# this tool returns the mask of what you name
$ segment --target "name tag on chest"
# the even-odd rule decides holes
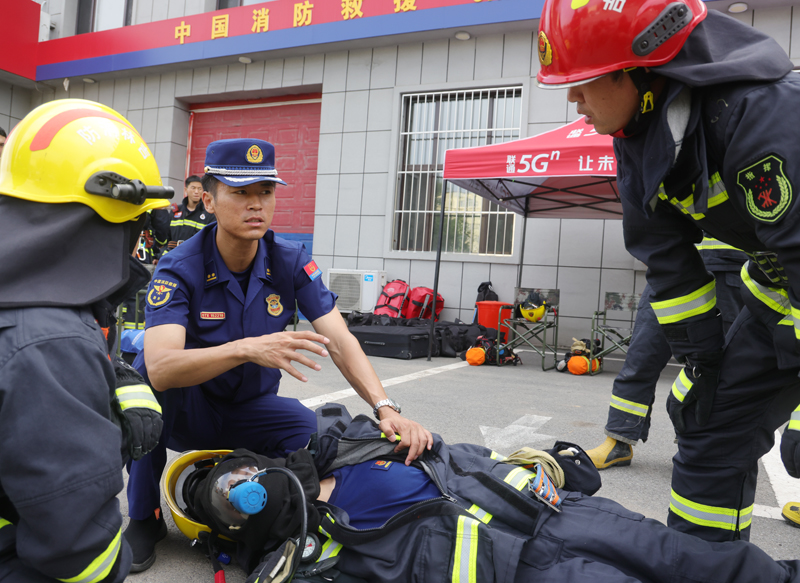
[[[207,312],[205,311],[200,313],[200,318],[204,320],[225,320],[225,312]]]

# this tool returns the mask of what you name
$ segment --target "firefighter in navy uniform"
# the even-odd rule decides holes
[[[0,249],[0,405],[0,581],[108,583],[124,581],[133,556],[121,533],[122,520],[117,495],[123,487],[122,468],[125,456],[140,457],[156,445],[161,429],[160,407],[150,389],[133,369],[109,357],[109,343],[113,343],[113,312],[120,299],[147,279],[147,273],[131,256],[146,211],[168,204],[173,190],[161,187],[159,170],[147,145],[125,119],[107,106],[83,100],[57,100],[36,108],[17,125],[0,163],[0,232],[5,243]]]
[[[165,252],[173,249],[196,234],[207,225],[215,222],[215,216],[205,208],[202,200],[203,188],[200,176],[192,175],[185,179],[184,199],[174,212],[170,222],[167,248]]]
[[[675,357],[686,365],[674,384],[666,406],[678,434],[678,452],[674,458],[668,525],[709,540],[749,539],[759,458],[773,446],[774,431],[792,418],[781,439],[781,458],[791,476],[800,477],[800,379],[800,231],[797,227],[800,207],[795,201],[800,183],[800,143],[786,130],[800,123],[800,76],[791,72],[793,64],[773,38],[705,6],[701,1],[631,0],[624,2],[548,0],[543,11],[538,40],[541,87],[568,87],[568,98],[598,133],[613,135],[625,241],[629,252],[648,266],[647,278],[654,291],[652,306]],[[744,307],[725,340],[721,318],[715,304],[715,283],[694,245],[701,242],[704,233],[746,252],[751,258],[742,270]]]

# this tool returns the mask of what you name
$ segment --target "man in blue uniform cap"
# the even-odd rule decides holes
[[[303,382],[308,379],[294,367],[295,362],[319,371],[321,366],[299,351],[308,351],[324,357],[329,355],[360,396],[371,405],[384,433],[403,437],[396,449],[408,448],[407,464],[432,445],[432,435],[420,425],[401,416],[399,406],[388,398],[357,340],[350,334],[335,304],[336,296],[323,285],[320,270],[299,243],[282,239],[269,230],[276,204],[275,183],[284,185],[274,165],[274,145],[256,138],[213,141],[206,151],[203,203],[218,220],[160,260],[147,294],[145,348],[133,364],[159,392],[165,422],[160,447],[129,467],[128,499],[131,522],[124,535],[133,548],[133,572],[148,569],[155,560],[155,543],[167,534],[160,512],[159,480],[166,461],[166,450],[244,448],[275,457],[304,447],[316,426],[314,413],[294,399],[277,396],[282,369]],[[317,332],[284,332],[295,311],[295,300]]]

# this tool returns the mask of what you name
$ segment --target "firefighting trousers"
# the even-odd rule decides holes
[[[671,350],[651,306],[652,290],[648,284],[644,290],[638,309],[629,349],[623,365],[613,384],[612,393],[605,434],[618,440],[635,445],[639,440],[646,442],[649,434],[652,406],[655,398],[656,386],[661,373],[672,357]],[[743,305],[739,288],[741,281],[739,274],[734,272],[715,272],[717,296],[717,304],[723,319],[723,329],[727,333]]]
[[[272,393],[259,396],[247,402],[228,403],[209,399],[197,388],[178,389],[155,393],[162,407],[164,426],[158,447],[139,461],[128,463],[129,479],[127,489],[130,518],[140,520],[149,517],[160,504],[159,481],[167,460],[167,448],[177,451],[201,449],[229,449],[244,448],[272,457],[282,457],[307,445],[311,434],[317,429],[315,413],[295,399],[282,397]]]
[[[527,542],[523,550],[515,579],[516,583],[566,583],[577,582],[608,583],[695,583],[796,582],[800,582],[800,561],[775,561],[755,545],[742,541],[726,543],[706,542],[665,527],[662,523],[630,511],[608,499],[583,496],[578,493],[569,493],[562,504],[563,512],[548,517],[534,538]]]
[[[673,474],[668,523],[672,528],[712,541],[749,540],[759,460],[774,444],[776,429],[786,422],[800,401],[800,356],[795,353],[792,327],[776,326],[759,312],[759,307],[745,298],[746,304],[727,336],[719,382],[709,420],[705,426],[697,426],[693,407],[683,412],[687,431],[678,435],[679,449],[673,460]],[[666,406],[670,410],[679,402],[671,392]],[[778,341],[783,331],[790,342]]]

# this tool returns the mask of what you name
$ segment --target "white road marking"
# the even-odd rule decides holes
[[[555,437],[549,435],[538,433],[538,429],[552,418],[534,415],[526,415],[513,422],[506,427],[500,428],[485,426],[478,426],[484,438],[485,446],[502,454],[507,455],[524,446],[531,446],[538,442],[550,441],[550,445],[555,441]]]
[[[780,447],[781,435],[780,431],[775,431],[775,443],[772,449],[760,459],[763,463],[778,504],[777,508],[766,507],[754,508],[754,514],[782,520],[781,513],[783,506],[789,501],[800,501],[800,482],[788,475],[780,458]],[[763,508],[764,514],[759,513]]]
[[[463,360],[453,364],[423,370],[413,373],[381,381],[384,388],[404,383],[449,371],[458,369],[470,365]],[[357,395],[356,391],[352,388],[342,390],[299,401],[307,407],[311,408],[319,406],[328,402],[339,401]]]

